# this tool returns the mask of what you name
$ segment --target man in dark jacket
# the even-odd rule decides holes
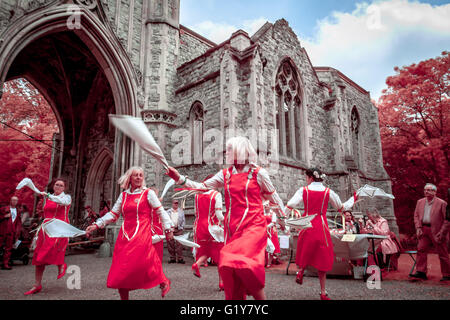
[[[22,207],[17,205],[18,203],[18,198],[15,196],[13,196],[10,201],[10,205],[0,208],[0,248],[3,247],[3,262],[2,269],[6,270],[10,270],[12,269],[9,263],[13,246],[19,238],[22,228],[21,213],[22,215]]]

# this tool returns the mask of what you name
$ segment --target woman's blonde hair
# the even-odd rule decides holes
[[[227,159],[226,160],[227,164],[234,164],[236,159],[238,164],[256,163],[257,158],[257,154],[251,143],[247,138],[240,136],[234,137],[227,140],[226,145],[226,155]]]
[[[138,171],[142,171],[144,174],[144,178],[142,183],[141,188],[146,188],[145,175],[145,173],[142,167],[136,166],[134,166],[130,168],[118,179],[118,183],[122,189],[126,190],[130,187],[131,181],[131,177],[134,172]]]
[[[371,208],[367,209],[367,215],[371,215],[375,217],[380,218],[381,216],[381,215],[377,209],[375,208]]]

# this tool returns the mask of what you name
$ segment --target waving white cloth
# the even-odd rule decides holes
[[[52,238],[68,238],[81,236],[86,234],[86,232],[75,227],[61,220],[57,219],[52,219],[42,224],[42,227],[47,235]]]
[[[314,215],[310,215],[303,217],[297,218],[293,218],[286,220],[286,224],[293,227],[303,229],[311,228],[312,226],[311,221],[315,218],[317,214],[312,214]]]
[[[369,198],[378,197],[382,197],[391,199],[395,199],[395,197],[391,194],[386,193],[385,191],[379,188],[371,186],[366,184],[366,185],[360,188],[356,193],[359,198],[362,197],[371,197]]]
[[[201,246],[196,243],[188,240],[187,239],[188,235],[186,232],[186,234],[179,236],[174,236],[173,238],[181,244],[189,247],[198,248]],[[166,238],[165,235],[155,235],[153,236],[152,237],[152,243],[154,244],[159,242]]]
[[[125,115],[111,115],[110,113],[109,117],[112,123],[126,135],[139,144],[140,147],[145,151],[149,153],[164,166],[165,169],[168,169],[168,164],[160,148],[147,128],[145,124],[142,119]]]
[[[180,236],[174,236],[173,238],[177,241],[183,245],[190,247],[200,248],[200,245],[194,242],[187,240],[188,234],[189,233],[187,233]]]
[[[163,199],[166,194],[171,187],[175,184],[175,181],[172,179],[170,179],[166,184],[162,193],[161,198]]]
[[[208,228],[209,232],[216,242],[224,242],[224,230],[221,226],[217,225],[209,225]]]
[[[25,178],[21,181],[20,181],[16,188],[16,190],[19,190],[26,186],[27,187],[34,191],[36,193],[41,193],[41,192],[34,184],[31,179],[27,178]]]
[[[275,247],[273,243],[270,238],[267,238],[267,240],[266,251],[271,254],[273,254],[275,250]]]

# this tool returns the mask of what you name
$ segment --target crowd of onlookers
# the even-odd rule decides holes
[[[388,223],[375,208],[368,209],[363,217],[355,218],[350,210],[342,213],[342,227],[347,234],[361,234],[368,233],[378,235],[387,236],[386,239],[375,240],[375,249],[378,265],[384,268],[389,267],[389,270],[396,270],[398,266],[398,259],[401,253],[408,250],[417,250],[417,272],[409,276],[418,279],[427,279],[427,253],[437,253],[439,256],[443,281],[449,280],[450,274],[450,263],[448,255],[449,244],[450,218],[449,209],[447,203],[436,196],[437,187],[432,184],[426,184],[424,191],[425,197],[417,201],[414,217],[416,235],[403,236],[400,240],[389,228]],[[40,219],[38,214],[32,217],[27,207],[19,203],[19,199],[14,195],[9,203],[0,207],[0,251],[2,255],[2,269],[11,269],[10,263],[11,251],[19,246],[19,241],[23,245],[29,245],[32,237],[32,230],[38,226]],[[83,219],[81,229],[91,224],[111,210],[107,202],[103,201],[98,214],[89,206],[85,207],[85,215]],[[183,210],[178,207],[178,200],[173,200],[172,207],[168,211],[178,231],[182,234],[185,222]],[[170,263],[175,262],[184,263],[181,245],[173,241],[168,246],[170,254]],[[267,265],[278,264],[279,245],[276,241],[277,235],[271,238],[276,245],[276,252],[271,252],[267,257]],[[368,265],[375,263],[373,256],[369,255]],[[276,230],[268,220],[269,229],[272,233]],[[98,236],[104,236],[104,230],[100,230]],[[352,261],[356,265],[361,265],[361,261]]]

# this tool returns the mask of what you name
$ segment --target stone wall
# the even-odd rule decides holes
[[[370,100],[370,95],[336,70],[330,68],[319,72],[312,65],[308,55],[286,20],[282,19],[272,24],[267,22],[251,39],[242,31],[236,32],[229,40],[217,45],[179,24],[179,0],[102,0],[100,8],[90,9],[111,32],[104,41],[114,42],[118,40],[124,50],[119,50],[126,63],[131,62],[132,68],[132,87],[130,95],[137,95],[140,110],[134,110],[139,117],[149,111],[172,113],[175,121],[147,121],[148,127],[164,151],[169,163],[174,163],[171,152],[181,142],[173,139],[173,135],[182,130],[190,130],[189,113],[194,102],[201,102],[204,109],[204,131],[214,128],[224,133],[228,128],[247,129],[276,129],[276,119],[275,78],[282,62],[288,59],[295,67],[302,90],[302,103],[298,111],[302,120],[301,135],[296,145],[301,151],[301,155],[292,158],[280,157],[278,168],[271,172],[271,178],[284,202],[288,201],[299,187],[305,184],[304,172],[307,167],[318,166],[328,174],[327,184],[340,195],[342,200],[350,196],[356,187],[367,183],[391,191],[390,180],[382,165],[381,150],[377,112]],[[48,6],[61,5],[57,2],[41,0],[28,2],[22,1],[19,8],[16,0],[3,0],[0,9],[0,47],[2,34],[9,24],[36,10],[43,10]],[[113,150],[114,140],[112,134],[101,131],[99,123],[94,123],[89,129],[82,163],[81,186],[85,183],[87,172],[97,151],[105,146]],[[131,153],[130,163],[135,163],[135,157],[145,169],[148,182],[162,189],[167,179],[160,165],[148,155],[137,149],[137,156]],[[198,164],[182,163],[177,165],[182,173],[196,180],[202,180],[206,174],[216,172],[222,168],[221,164]],[[360,118],[359,148],[356,153],[352,147],[351,112],[355,105]],[[373,200],[376,204],[396,229],[391,201]],[[68,156],[64,161],[63,174],[72,179],[76,170],[76,159]],[[110,112],[99,107],[92,116],[105,119],[103,112]],[[170,193],[165,203],[166,207],[170,205]],[[66,146],[65,151],[69,154],[71,146]],[[65,2],[79,4],[78,0]],[[221,144],[225,142],[226,136],[222,136]],[[191,199],[187,206],[193,206]],[[99,101],[99,106],[107,103]]]
[[[125,50],[129,55],[129,57],[136,69],[142,72],[143,58],[141,51],[143,50],[144,42],[143,36],[144,26],[143,19],[145,19],[147,7],[144,0],[102,0],[102,7],[105,13],[107,20],[115,35]]]
[[[280,165],[277,174],[271,177],[283,201],[287,201],[304,182],[303,169],[307,168],[309,163],[325,168],[329,168],[329,162],[325,150],[330,144],[330,138],[328,134],[328,114],[322,107],[324,97],[318,80],[306,54],[301,49],[301,45],[296,36],[292,31],[285,20],[279,20],[273,25],[267,26],[266,31],[255,40],[260,47],[262,57],[266,61],[263,74],[264,84],[264,101],[267,127],[274,127],[276,106],[274,86],[275,78],[281,63],[286,58],[291,59],[296,68],[301,82],[304,95],[301,109],[307,112],[303,130],[307,136],[307,145],[301,145],[305,161],[280,157]]]
[[[178,66],[180,66],[187,62],[192,60],[203,54],[214,46],[213,44],[202,39],[197,35],[190,30],[185,27],[180,26],[180,52],[178,60]]]
[[[93,114],[95,114],[87,132],[87,138],[84,154],[82,173],[82,179],[81,183],[82,189],[86,189],[87,183],[86,183],[88,174],[93,162],[101,151],[105,148],[113,154],[114,150],[114,136],[115,130],[113,126],[109,124],[109,120],[103,115],[107,114],[114,113],[113,102],[111,96],[99,95],[99,99]],[[112,165],[108,170],[106,174],[105,180],[109,180],[111,185],[105,187],[107,199],[111,201],[113,205],[116,199],[112,199],[111,188],[112,184],[117,183],[116,181],[112,181]],[[81,194],[82,199],[81,203],[83,207],[87,205],[94,205],[85,201],[87,196],[83,191]]]

